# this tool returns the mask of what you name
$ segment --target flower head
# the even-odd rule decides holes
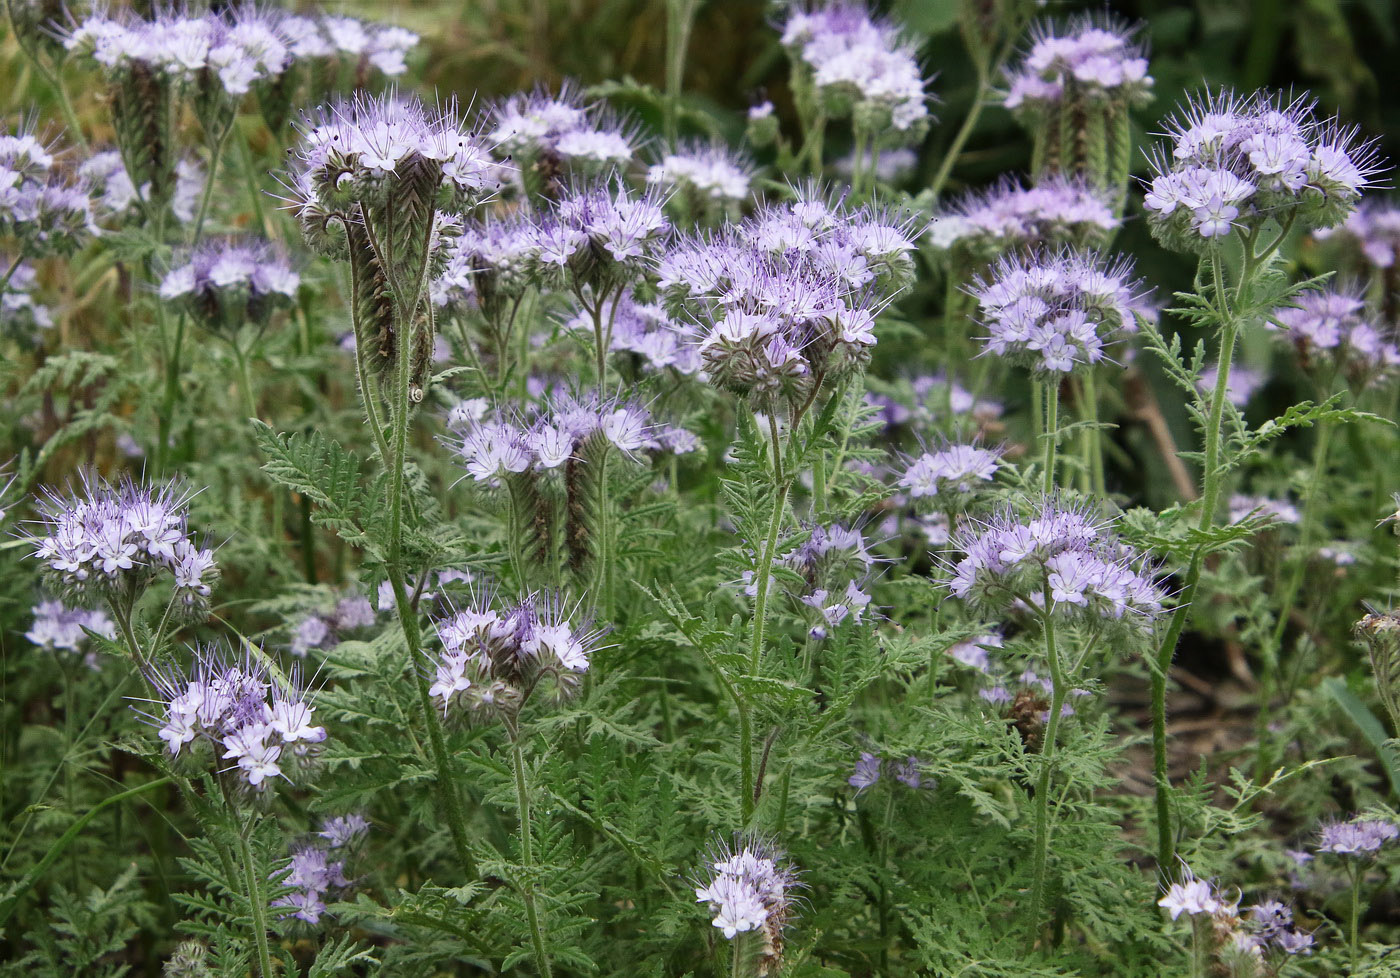
[[[1392,330],[1381,325],[1371,316],[1362,297],[1351,292],[1329,288],[1321,291],[1307,292],[1295,297],[1293,305],[1274,310],[1271,318],[1295,348],[1304,367],[1326,373],[1341,372],[1358,390],[1400,370],[1400,347]]]
[[[960,247],[986,259],[1013,248],[1046,247],[1070,244],[1086,246],[1102,242],[1121,225],[1109,200],[1097,189],[1078,178],[1060,175],[1044,177],[1031,187],[1007,178],[987,190],[968,193],[936,212],[924,239],[939,253]]]
[[[1080,16],[1062,25],[1041,24],[1033,31],[1031,45],[1019,62],[1007,71],[1008,90],[1003,101],[1006,107],[1034,122],[1042,119],[1072,93],[1073,98],[1124,106],[1148,102],[1153,84],[1143,44],[1136,40],[1137,29],[1112,17]]]
[[[1322,825],[1316,847],[1317,852],[1365,858],[1375,853],[1384,845],[1400,837],[1400,828],[1392,821],[1357,816],[1349,821],[1332,821]]]
[[[731,940],[739,933],[760,932],[763,941],[759,973],[764,974],[781,959],[785,928],[793,910],[794,891],[800,886],[795,872],[785,864],[785,854],[763,839],[750,836],[737,838],[733,844],[717,843],[706,861],[706,868],[695,889],[697,901],[708,906],[713,925]]]

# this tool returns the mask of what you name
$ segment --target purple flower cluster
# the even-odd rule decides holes
[[[0,132],[0,235],[14,237],[27,254],[68,253],[74,250],[90,235],[99,233],[93,217],[89,192],[85,184],[68,180],[57,166],[53,147],[44,144],[26,124],[14,132]]]
[[[53,323],[52,313],[48,307],[37,302],[34,295],[38,285],[36,269],[26,261],[15,266],[7,286],[0,290],[0,330],[6,335],[28,342],[36,341],[38,331],[50,329]],[[11,266],[11,259],[0,254],[0,261],[5,269]]]
[[[681,455],[699,447],[696,437],[684,429],[653,423],[648,411],[636,403],[617,397],[604,397],[596,391],[578,395],[555,394],[528,423],[488,419],[484,413],[464,412],[449,419],[449,427],[462,438],[454,447],[460,463],[475,481],[493,485],[509,474],[531,471],[550,472],[583,455],[590,440],[613,447],[629,457],[643,451],[669,451]]]
[[[934,452],[926,452],[910,461],[897,483],[913,499],[942,496],[957,499],[975,491],[981,483],[991,482],[999,468],[1002,452],[998,449],[981,448],[973,445],[953,444]]]
[[[498,609],[492,594],[483,590],[472,595],[469,605],[436,622],[436,631],[443,648],[429,693],[445,713],[464,709],[474,716],[501,716],[512,721],[541,682],[551,683],[558,700],[575,695],[606,630],[579,614],[579,607],[567,608],[560,595],[547,592],[530,593],[518,603]]]
[[[1041,502],[1029,520],[1022,520],[1010,506],[1000,507],[985,523],[963,519],[952,538],[953,549],[966,555],[953,565],[949,591],[977,605],[1003,607],[1019,600],[1037,612],[1062,615],[1087,615],[1096,620],[1120,621],[1147,629],[1163,613],[1167,595],[1155,579],[1152,566],[1110,533],[1111,525],[1090,508],[1051,497]]]
[[[1227,382],[1226,396],[1230,403],[1239,408],[1243,409],[1254,395],[1264,386],[1268,379],[1265,373],[1242,364],[1237,363],[1232,365]],[[1219,375],[1217,365],[1213,364],[1203,369],[1197,380],[1197,387],[1205,394],[1214,390]]]
[[[135,187],[118,151],[108,150],[94,154],[79,167],[78,175],[89,187],[94,197],[94,203],[101,214],[121,218],[138,213],[138,206],[148,201],[151,186]],[[194,220],[205,178],[203,167],[193,160],[179,160],[175,168],[175,183],[169,206],[174,217],[183,224]]]
[[[173,582],[172,608],[191,621],[206,617],[211,586],[218,574],[212,550],[198,547],[187,526],[188,498],[172,483],[156,486],[137,484],[127,477],[115,485],[85,474],[79,490],[71,496],[48,492],[41,502],[37,545],[32,555],[45,563],[49,590],[81,604],[97,600],[134,601],[159,574],[168,573]]]
[[[869,551],[862,533],[857,529],[838,524],[810,526],[806,540],[790,551],[779,556],[778,561],[800,576],[805,584],[792,591],[796,600],[816,613],[816,622],[808,633],[814,641],[825,640],[830,629],[837,627],[848,619],[858,623],[864,619],[872,597],[862,588],[876,560]],[[752,581],[752,571],[744,573],[745,594],[756,596],[756,586]]]
[[[431,283],[432,302],[440,308],[458,312],[478,307],[488,318],[495,320],[518,300],[535,280],[541,246],[538,228],[527,212],[519,211],[505,218],[493,216],[466,223],[457,237],[446,244],[444,269]]]
[[[1060,27],[1042,24],[1034,30],[1030,48],[1017,65],[1007,71],[1009,89],[1003,102],[1008,109],[1026,114],[1031,121],[1040,120],[1069,94],[1073,97],[1123,106],[1150,102],[1153,79],[1147,74],[1148,64],[1143,45],[1135,39],[1136,29],[1110,17],[1079,17]]]
[[[543,282],[554,287],[568,287],[578,296],[587,288],[604,295],[630,281],[655,258],[671,226],[664,212],[662,193],[654,188],[638,194],[618,177],[604,180],[584,183],[563,193],[548,211],[540,216],[537,228],[536,268]]]
[[[804,7],[795,4],[782,28],[782,42],[789,52],[798,78],[796,86],[813,92],[825,117],[838,120],[852,115],[859,130],[877,135],[892,145],[919,143],[929,124],[928,99],[914,44],[904,38],[896,24],[873,17],[864,4],[853,0],[836,0],[821,5]]]
[[[968,193],[936,213],[925,237],[935,251],[942,252],[961,246],[989,258],[1010,249],[1061,244],[1089,245],[1102,241],[1121,224],[1103,193],[1076,177],[1057,175],[1043,178],[1030,188],[1008,177],[987,190]]]
[[[697,145],[663,155],[659,162],[648,168],[646,182],[697,203],[709,202],[730,205],[743,203],[750,195],[753,172],[748,163],[720,145]]]
[[[636,154],[637,138],[630,126],[614,117],[601,103],[588,103],[576,86],[567,82],[555,96],[541,90],[513,95],[491,108],[488,139],[498,157],[513,160],[525,174],[542,159],[569,166],[583,173],[599,173],[628,165]]]
[[[1400,262],[1400,206],[1392,201],[1368,200],[1362,201],[1340,226],[1328,229],[1319,229],[1314,237],[1334,239],[1355,249],[1372,269],[1383,270],[1395,268]]]
[[[922,773],[923,764],[918,757],[912,755],[891,765],[876,755],[869,752],[861,752],[853,774],[847,778],[847,783],[857,789],[857,795],[878,782],[887,766],[892,766],[895,779],[908,787],[915,789],[936,787],[936,782],[925,779]]]
[[[1201,250],[1212,240],[1236,229],[1245,232],[1268,218],[1281,221],[1296,217],[1309,227],[1327,227],[1342,222],[1381,169],[1372,143],[1361,140],[1356,129],[1316,118],[1312,100],[1283,101],[1262,92],[1243,98],[1222,90],[1192,101],[1168,126],[1169,149],[1159,148],[1153,159],[1154,172],[1145,200],[1152,232],[1166,246],[1182,250]]]
[[[167,11],[147,20],[129,11],[117,14],[101,8],[66,32],[63,43],[66,50],[88,56],[114,75],[136,67],[157,72],[177,82],[194,82],[208,72],[229,96],[239,99],[257,84],[279,78],[298,60],[311,61],[344,55],[362,59],[391,77],[406,71],[405,56],[418,42],[417,35],[400,28],[367,24],[350,17],[326,17],[318,20],[245,6],[222,13],[187,14]]]
[[[373,626],[376,621],[376,612],[373,604],[360,593],[350,593],[341,597],[329,615],[308,614],[301,618],[292,630],[290,649],[295,656],[304,657],[312,650],[322,650],[334,647],[343,635]]]
[[[489,178],[494,169],[486,149],[457,114],[455,103],[431,110],[416,98],[358,96],[322,107],[303,122],[303,139],[294,163],[293,208],[306,226],[308,221],[324,224],[330,215],[345,215],[353,204],[370,207],[386,204],[403,179],[414,179],[416,185],[425,167],[438,188],[437,210],[455,214],[471,206],[492,188]]]
[[[295,846],[291,852],[289,871],[282,881],[284,886],[293,887],[293,891],[273,901],[272,907],[291,909],[291,916],[314,926],[326,912],[325,896],[351,885],[345,874],[346,859],[332,859],[332,850],[346,850],[360,842],[369,831],[369,822],[359,813],[326,819],[318,833],[319,841]]]
[[[955,644],[948,649],[948,654],[958,662],[985,674],[991,674],[991,651],[1003,648],[1004,643],[1003,636],[993,632],[980,635]]]
[[[177,265],[166,274],[159,287],[160,298],[180,304],[189,311],[198,323],[212,330],[234,333],[246,324],[262,328],[275,310],[292,306],[300,284],[300,277],[285,257],[267,242],[255,239],[239,240],[210,240],[199,246],[185,263]]]
[[[314,709],[305,690],[268,671],[261,656],[248,652],[233,662],[213,646],[194,650],[194,662],[188,674],[167,669],[150,676],[161,715],[150,717],[171,757],[179,757],[188,745],[209,742],[222,759],[233,762],[224,770],[234,771],[249,788],[265,790],[270,778],[285,777],[284,764],[305,764],[313,757],[315,746],[326,740],[326,729],[313,723]]]
[[[761,932],[764,938],[763,958],[776,960],[781,954],[783,932],[792,908],[793,892],[799,885],[794,871],[784,864],[786,855],[768,842],[754,838],[739,839],[733,846],[720,843],[709,858],[705,877],[695,889],[697,902],[706,904],[713,917],[712,923],[730,940],[740,933]]]
[[[1229,902],[1211,881],[1197,878],[1188,867],[1182,866],[1182,880],[1170,885],[1165,895],[1158,901],[1158,905],[1168,910],[1172,920],[1178,919],[1181,914],[1234,917],[1237,909],[1237,902]]]
[[[862,367],[876,341],[874,326],[879,303],[912,278],[913,220],[870,208],[852,210],[825,202],[814,192],[805,192],[793,203],[768,207],[738,225],[727,227],[715,235],[684,238],[660,261],[658,287],[675,319],[694,323],[687,330],[711,382],[752,398],[760,410],[773,410],[778,402],[801,403],[824,378]]]
[[[1400,367],[1400,348],[1390,330],[1383,330],[1372,318],[1362,297],[1342,291],[1328,289],[1303,294],[1293,299],[1294,305],[1273,310],[1272,320],[1295,347],[1304,366],[1328,374],[1340,372],[1358,389],[1391,375]]]
[[[968,290],[981,307],[981,323],[989,334],[983,338],[986,353],[1006,358],[1039,373],[1061,374],[1105,360],[1107,348],[1124,333],[1136,332],[1138,318],[1156,318],[1143,283],[1133,278],[1133,264],[1125,257],[1109,265],[1097,254],[1062,251],[1005,256]]]
[[[1248,946],[1263,952],[1275,949],[1289,955],[1309,952],[1315,944],[1313,935],[1297,928],[1292,911],[1287,905],[1275,900],[1268,900],[1248,908],[1249,933],[1245,937]]]
[[[1321,825],[1316,852],[1369,858],[1385,844],[1400,838],[1400,828],[1392,821],[1362,817],[1357,817],[1347,821],[1333,821]]]
[[[699,353],[693,346],[685,343],[681,331],[659,302],[639,302],[630,289],[624,289],[609,304],[604,314],[612,325],[609,341],[611,351],[616,354],[631,354],[642,368],[651,371],[673,370],[684,375],[695,375],[700,369]],[[587,312],[582,310],[567,322],[566,329],[587,334],[593,329],[593,320]]]
[[[85,664],[94,669],[98,668],[99,659],[96,653],[86,648],[89,631],[112,640],[116,637],[116,627],[104,610],[68,606],[59,600],[40,600],[32,609],[33,623],[25,637],[36,646],[51,651],[62,651],[83,655]]]

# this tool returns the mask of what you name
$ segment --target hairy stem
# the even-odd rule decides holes
[[[1049,801],[1054,757],[1062,709],[1067,692],[1065,680],[1056,645],[1052,603],[1042,616],[1043,630],[1047,659],[1052,681],[1052,694],[1048,717],[1040,752],[1040,764],[1036,790],[1034,814],[1035,832],[1031,897],[1028,910],[1030,944],[1034,946],[1040,926],[1047,872],[1050,831]],[[1048,581],[1044,593],[1051,593]]]
[[[1043,419],[1043,454],[1043,492],[1048,495],[1055,489],[1056,450],[1058,438],[1058,422],[1059,384],[1056,378],[1052,377],[1044,382],[1045,398],[1045,413]]]
[[[251,816],[238,836],[238,852],[242,867],[247,896],[249,901],[253,933],[260,978],[273,978],[274,974],[269,947],[267,918],[263,887],[258,878],[248,837],[256,818]]]
[[[526,877],[521,884],[521,895],[525,906],[537,970],[539,974],[548,978],[552,972],[545,946],[535,898],[531,810],[525,774],[525,763],[517,729],[511,729],[512,755],[519,819],[522,863],[526,872]]]

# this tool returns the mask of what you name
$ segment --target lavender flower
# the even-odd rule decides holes
[[[108,639],[116,639],[116,627],[104,610],[67,606],[61,600],[40,600],[32,609],[33,624],[25,636],[34,646],[51,651],[62,651],[82,656],[88,668],[97,669],[100,661],[96,652],[87,649],[89,631]]]
[[[656,255],[670,225],[663,211],[663,199],[656,189],[635,195],[620,178],[582,185],[565,192],[541,221],[537,235],[536,268],[547,284],[569,287],[577,296],[588,289],[603,296],[631,280]]]
[[[690,202],[692,212],[702,212],[704,204],[716,204],[722,207],[741,204],[749,197],[753,175],[751,164],[718,145],[695,145],[665,155],[647,170],[646,182],[678,195]]]
[[[935,786],[934,782],[924,780],[921,760],[915,756],[909,756],[895,766],[894,777],[900,782],[908,787],[916,790],[926,787],[931,788]]]
[[[1232,366],[1228,377],[1226,393],[1227,398],[1235,407],[1243,409],[1251,399],[1267,382],[1267,375],[1246,365],[1237,363]],[[1213,364],[1203,369],[1197,381],[1197,386],[1204,394],[1213,391],[1218,377],[1218,366]]]
[[[289,909],[291,916],[314,926],[326,912],[325,897],[349,886],[351,882],[345,875],[346,859],[332,859],[329,850],[344,849],[363,838],[369,829],[369,822],[361,815],[353,814],[325,819],[317,835],[320,841],[305,842],[292,847],[288,873],[282,880],[283,886],[292,887],[293,891],[273,901],[271,907]]]
[[[879,757],[868,752],[861,752],[853,773],[847,780],[848,784],[857,789],[857,795],[878,782],[881,776],[883,763]]]
[[[990,650],[1002,648],[1004,643],[1001,635],[994,633],[987,633],[955,644],[948,649],[948,654],[961,663],[985,674],[991,674]]]
[[[985,352],[1007,358],[1038,373],[1058,375],[1106,360],[1108,348],[1124,334],[1136,331],[1138,317],[1149,318],[1154,315],[1141,281],[1134,279],[1132,262],[1125,257],[1110,265],[1097,255],[1065,251],[1006,256],[968,290],[981,307],[981,322],[989,334],[983,338]]]
[[[185,306],[198,324],[212,331],[233,334],[246,324],[264,328],[276,309],[291,307],[301,281],[287,260],[266,242],[258,240],[214,240],[201,245],[184,264],[177,265],[168,272],[159,287],[160,298]]]
[[[1111,522],[1101,520],[1094,510],[1049,497],[1037,505],[1030,519],[1024,521],[1008,506],[1001,507],[985,522],[961,521],[952,541],[954,550],[966,555],[952,566],[951,593],[975,604],[1001,607],[1020,601],[1039,613],[1066,616],[1088,616],[1091,620],[1117,622],[1148,630],[1165,609],[1166,594],[1154,579],[1153,568],[1111,533]]]
[[[518,213],[505,219],[492,217],[465,225],[460,235],[447,244],[443,272],[433,281],[431,294],[433,303],[440,308],[458,312],[478,307],[490,322],[500,322],[533,283],[541,246],[537,227],[528,214]]]
[[[1333,821],[1321,825],[1316,852],[1369,858],[1384,845],[1400,837],[1400,829],[1394,822],[1357,816],[1349,821]]]
[[[936,253],[959,248],[988,259],[1011,249],[1069,244],[1088,246],[1103,242],[1121,223],[1103,194],[1080,179],[1061,175],[1046,177],[1030,188],[1008,178],[985,191],[969,193],[935,214],[925,238]]]
[[[1158,901],[1158,905],[1168,910],[1173,921],[1184,913],[1190,916],[1203,915],[1207,916],[1232,915],[1236,907],[1222,896],[1212,881],[1196,878],[1188,867],[1182,866],[1182,881],[1172,883],[1163,897]]]
[[[985,449],[970,445],[950,445],[935,452],[926,452],[910,461],[897,483],[913,499],[942,496],[957,499],[975,491],[981,483],[991,482],[998,470],[1002,452],[998,449]]]
[[[1291,908],[1278,901],[1268,900],[1248,908],[1249,939],[1253,945],[1261,950],[1276,949],[1289,956],[1310,951],[1315,942],[1312,934],[1297,929]]]
[[[741,837],[733,845],[717,844],[708,858],[705,875],[695,889],[697,902],[707,904],[714,925],[731,941],[740,933],[760,932],[763,940],[758,973],[765,974],[782,958],[784,931],[792,911],[793,892],[799,885],[794,871],[784,864],[785,855],[770,843],[756,837]]]
[[[211,550],[198,548],[187,527],[188,498],[172,482],[157,487],[136,483],[127,478],[115,485],[84,474],[80,488],[72,496],[49,492],[40,505],[39,531],[33,556],[45,563],[49,589],[78,604],[99,600],[133,602],[158,576],[169,575],[173,585],[172,608],[188,621],[202,620],[208,614],[208,598],[218,573]]]
[[[1318,229],[1313,236],[1323,239],[1334,240],[1357,252],[1371,270],[1383,271],[1395,268],[1400,262],[1400,207],[1393,201],[1379,201],[1367,199],[1360,202],[1355,210],[1338,227]]]
[[[858,130],[878,135],[891,145],[910,145],[921,141],[929,123],[928,100],[914,45],[905,39],[896,25],[873,17],[863,4],[850,0],[838,0],[820,7],[794,7],[782,28],[782,43],[790,53],[800,85],[813,91],[826,118],[837,119],[854,116]]]
[[[1193,100],[1167,127],[1170,149],[1158,147],[1145,201],[1153,234],[1167,247],[1194,252],[1207,248],[1212,240],[1237,229],[1244,233],[1268,218],[1279,221],[1298,219],[1309,227],[1329,227],[1343,221],[1382,168],[1372,143],[1361,139],[1356,129],[1316,118],[1313,101],[1302,97],[1287,103],[1261,92],[1243,99],[1228,91],[1217,91]]]
[[[1377,324],[1369,315],[1363,297],[1346,292],[1328,289],[1323,291],[1308,292],[1294,298],[1294,306],[1275,309],[1271,317],[1296,349],[1303,365],[1327,375],[1340,372],[1359,390],[1395,372],[1400,366],[1400,350],[1391,331]]]
[[[0,235],[14,237],[25,255],[68,254],[75,250],[91,235],[98,233],[93,217],[90,198],[85,184],[68,180],[57,165],[57,153],[54,146],[45,144],[35,134],[30,124],[23,124],[14,132],[0,132]]]
[[[1003,104],[1033,124],[1042,121],[1072,91],[1074,97],[1123,107],[1150,102],[1153,79],[1147,74],[1148,64],[1143,45],[1134,39],[1137,30],[1112,17],[1078,17],[1061,26],[1041,24],[1032,33],[1032,44],[1019,63],[1007,71],[1008,90]]]
[[[285,777],[285,764],[305,765],[314,755],[315,747],[326,739],[326,730],[312,721],[315,709],[304,690],[267,670],[261,657],[247,652],[234,661],[215,646],[194,649],[194,663],[187,674],[167,667],[148,677],[157,693],[158,716],[149,716],[172,759],[180,756],[196,744],[209,742],[220,759],[234,762],[223,770],[236,772],[241,784],[258,791],[265,791],[272,778]]]
[[[38,286],[36,269],[26,261],[15,265],[7,286],[0,290],[0,329],[6,334],[27,343],[37,342],[39,332],[51,328],[53,323],[52,313],[48,307],[36,301],[34,294]],[[4,268],[9,268],[13,261],[0,254],[0,261]]]
[[[569,610],[558,595],[545,592],[530,593],[517,604],[498,609],[491,592],[474,592],[468,605],[435,623],[443,649],[435,668],[435,679],[429,691],[446,715],[455,709],[481,716],[501,716],[511,723],[542,681],[551,684],[558,699],[565,699],[575,694],[605,631],[580,614],[577,606]]]
[[[632,161],[637,149],[637,136],[629,124],[614,119],[601,104],[587,103],[576,85],[567,81],[555,96],[539,88],[534,93],[513,95],[492,108],[488,138],[498,156],[516,162],[528,183],[546,175],[546,184],[534,188],[553,198],[558,187],[557,181],[547,175],[567,166],[583,173],[599,174],[615,167],[624,167]]]
[[[695,375],[700,369],[700,358],[697,350],[684,342],[682,330],[667,313],[663,305],[656,302],[643,303],[636,299],[631,289],[624,289],[611,301],[605,314],[611,323],[610,350],[616,354],[631,355],[637,366],[649,371],[673,370],[683,375]],[[593,331],[593,320],[587,310],[581,310],[565,324],[570,331],[586,333]]]
[[[369,831],[370,823],[363,815],[353,813],[349,815],[333,817],[325,820],[318,834],[330,848],[341,848],[350,846],[364,837]]]

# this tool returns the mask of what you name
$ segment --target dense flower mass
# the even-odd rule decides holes
[[[211,744],[218,760],[232,762],[221,769],[232,772],[250,788],[262,791],[277,777],[285,777],[288,769],[308,763],[327,735],[324,727],[313,723],[314,708],[306,691],[268,670],[261,655],[249,651],[234,659],[218,647],[194,648],[194,661],[188,672],[158,667],[149,678],[158,696],[153,705],[159,712],[150,716],[170,757],[178,757],[204,743]]]
[[[981,323],[988,332],[983,341],[986,353],[999,356],[1043,374],[1062,374],[1106,360],[1109,346],[1138,327],[1138,318],[1156,318],[1143,284],[1134,278],[1132,262],[1124,257],[1109,265],[1099,255],[1062,251],[1006,256],[976,282],[970,290],[981,310]]]
[[[989,258],[1011,249],[1062,244],[1092,245],[1107,239],[1121,224],[1105,194],[1076,177],[1058,175],[1041,178],[1031,187],[1007,177],[987,190],[969,192],[936,212],[924,238],[936,252],[962,247]]]
[[[799,404],[826,378],[845,374],[867,362],[876,340],[874,327],[880,301],[912,276],[913,220],[880,210],[832,205],[813,192],[804,192],[794,203],[767,207],[743,222],[715,234],[683,238],[660,260],[659,291],[678,322],[693,322],[685,329],[711,382],[748,396],[767,411],[780,403]]]
[[[985,522],[961,521],[951,541],[954,551],[965,554],[953,564],[949,590],[956,596],[982,606],[1005,607],[1018,600],[1038,612],[1067,616],[1086,615],[1092,620],[1113,620],[1148,629],[1165,610],[1167,594],[1156,581],[1152,566],[1112,535],[1111,524],[1087,507],[1049,497],[1025,521],[1010,507],[1002,506]]]
[[[1246,938],[1248,945],[1262,952],[1276,950],[1288,955],[1306,953],[1316,944],[1313,935],[1297,928],[1291,908],[1276,900],[1268,900],[1248,908],[1248,922],[1249,928]]]
[[[1386,844],[1400,838],[1400,828],[1392,821],[1362,817],[1358,817],[1347,821],[1335,821],[1324,824],[1321,828],[1316,848],[1318,852],[1349,856],[1368,857],[1377,852]]]
[[[544,592],[531,593],[516,604],[498,606],[494,594],[482,590],[472,595],[469,605],[436,622],[436,630],[443,650],[438,659],[430,694],[445,715],[460,710],[479,717],[500,716],[512,721],[540,684],[550,684],[557,698],[564,699],[576,693],[605,632],[575,607],[567,607],[560,595]]]
[[[36,646],[47,650],[83,654],[84,662],[95,669],[99,661],[95,653],[87,649],[88,631],[109,639],[116,638],[116,626],[104,610],[68,606],[57,600],[41,600],[32,608],[33,622],[25,637]]]
[[[637,151],[637,137],[628,124],[615,118],[601,103],[588,102],[575,85],[565,84],[555,95],[542,90],[510,96],[493,107],[486,134],[487,140],[498,157],[511,160],[521,168],[522,178],[531,179],[530,172],[540,160],[557,165],[569,165],[581,172],[597,173],[629,164]]]
[[[245,324],[262,326],[275,309],[292,305],[300,283],[300,277],[287,260],[265,241],[251,240],[209,241],[194,252],[186,262],[171,269],[160,284],[159,293],[162,299],[177,301],[192,312],[197,321],[209,328],[236,331]]]
[[[1379,271],[1394,269],[1400,262],[1400,207],[1394,201],[1367,199],[1361,202],[1342,224],[1336,227],[1320,229],[1315,233],[1316,237],[1337,241],[1357,251],[1369,268]]]
[[[44,562],[51,591],[82,602],[99,600],[132,601],[159,577],[170,576],[172,587],[171,606],[192,620],[207,616],[209,594],[218,573],[212,550],[198,547],[187,526],[188,497],[173,484],[151,485],[124,479],[114,484],[87,475],[71,495],[50,492],[41,503],[34,557]]]
[[[670,317],[660,302],[639,302],[631,290],[624,290],[608,303],[604,313],[612,327],[608,347],[613,354],[633,358],[642,369],[650,372],[672,370],[680,374],[695,375],[700,369],[700,356],[693,344],[686,343],[681,329]],[[589,312],[582,310],[566,323],[568,329],[585,334],[594,328]]]
[[[88,235],[97,233],[88,189],[83,182],[67,179],[58,163],[58,149],[40,139],[29,125],[21,125],[17,131],[0,131],[0,236],[15,237],[25,254],[69,253],[78,247]]]
[[[950,445],[937,451],[927,452],[912,460],[897,483],[914,499],[940,496],[958,498],[975,490],[980,483],[990,482],[999,468],[1002,451],[969,445]]]
[[[466,223],[458,236],[446,244],[446,255],[442,273],[432,279],[431,292],[434,305],[457,313],[476,307],[492,318],[517,301],[534,282],[541,248],[539,229],[529,214],[518,212],[508,217],[491,216]]]
[[[649,451],[691,452],[698,446],[695,437],[684,429],[654,423],[645,407],[622,398],[601,395],[596,391],[579,394],[559,393],[548,399],[529,421],[499,420],[478,412],[458,412],[449,418],[449,427],[461,437],[454,445],[459,462],[474,481],[493,485],[508,474],[530,471],[543,472],[558,470],[572,460],[583,458],[592,439],[630,456]]]
[[[781,959],[784,933],[798,883],[795,872],[785,864],[785,855],[767,842],[754,838],[743,838],[732,846],[719,844],[707,862],[705,876],[695,888],[697,902],[706,904],[713,917],[712,924],[731,941],[740,933],[759,932],[763,940],[761,974],[768,973],[768,966]]]
[[[1248,231],[1267,219],[1288,223],[1296,218],[1309,227],[1327,227],[1343,222],[1382,168],[1372,144],[1360,138],[1357,129],[1317,118],[1312,100],[1302,98],[1287,102],[1261,92],[1244,98],[1226,90],[1203,95],[1167,125],[1168,148],[1158,147],[1145,201],[1152,233],[1168,247],[1195,251],[1233,230]]]
[[[1271,318],[1282,331],[1281,335],[1295,347],[1304,366],[1327,375],[1341,374],[1357,388],[1362,388],[1400,370],[1400,348],[1392,331],[1381,326],[1373,317],[1361,295],[1331,289],[1298,295],[1292,306],[1275,309]]]
[[[608,180],[583,183],[564,192],[548,213],[542,215],[535,234],[538,246],[535,256],[537,272],[547,284],[580,292],[586,287],[604,295],[626,283],[657,254],[670,227],[660,191],[654,188],[637,194],[618,177]]]
[[[724,204],[743,203],[750,195],[752,177],[751,166],[720,145],[699,145],[663,155],[658,162],[649,167],[646,177],[647,182],[677,193],[698,203],[713,202]]]
[[[325,818],[315,840],[294,845],[291,851],[289,870],[282,883],[293,891],[273,901],[272,907],[289,909],[291,916],[311,925],[318,924],[327,910],[325,898],[348,887],[351,881],[345,875],[348,850],[358,845],[368,833],[371,824],[361,814]]]
[[[1029,51],[1007,72],[1008,90],[1003,101],[1007,108],[1037,119],[1057,107],[1071,89],[1076,97],[1127,105],[1149,101],[1153,83],[1143,45],[1135,39],[1136,30],[1110,17],[1079,17],[1062,26],[1042,25],[1034,31]]]
[[[905,39],[894,24],[875,18],[858,0],[838,0],[818,6],[804,7],[795,4],[782,29],[782,40],[826,117],[837,119],[853,115],[858,128],[894,144],[919,142],[929,123],[928,100],[913,44]]]

